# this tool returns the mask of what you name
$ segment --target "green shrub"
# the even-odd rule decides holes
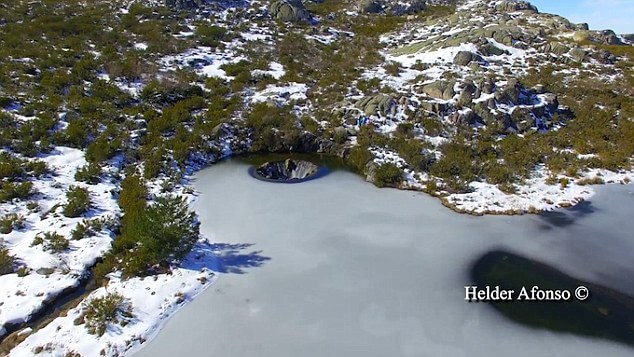
[[[217,26],[212,26],[205,24],[199,23],[195,30],[195,37],[200,44],[204,46],[215,47],[219,45],[221,41],[225,41],[228,37],[226,28],[221,27]]]
[[[383,66],[383,67],[386,71],[387,74],[393,76],[399,76],[401,72],[401,67],[400,63],[393,61],[391,61]]]
[[[374,184],[379,187],[397,187],[403,180],[403,171],[396,165],[392,163],[386,163],[377,167],[375,171],[374,178]]]
[[[407,139],[399,138],[391,141],[389,147],[393,150],[397,151],[400,157],[404,159],[411,168],[418,171],[428,171],[433,163],[435,162],[435,156],[425,150],[430,148],[428,145],[417,139]]]
[[[14,229],[17,230],[24,228],[25,219],[23,216],[13,213],[12,213],[0,218],[0,233],[7,234],[11,233]]]
[[[113,157],[118,149],[117,141],[103,136],[94,141],[87,145],[86,150],[86,160],[92,163],[100,163],[110,159]]]
[[[33,193],[33,184],[29,181],[22,182],[3,182],[0,187],[0,202],[5,202],[10,201],[16,199],[23,200],[29,198]]]
[[[404,137],[409,138],[413,136],[414,130],[414,126],[412,123],[408,122],[398,123],[396,130],[396,135]]]
[[[488,182],[492,184],[499,185],[509,185],[515,181],[515,177],[510,169],[506,166],[496,162],[485,168],[484,173]]]
[[[545,183],[548,185],[553,186],[557,184],[558,183],[558,179],[557,176],[553,175],[549,175],[545,180]]]
[[[69,248],[69,242],[64,236],[59,234],[56,232],[48,232],[44,233],[39,233],[34,239],[31,246],[42,245],[44,250],[53,253],[60,253],[64,251]]]
[[[74,119],[70,120],[69,124],[64,131],[56,133],[55,137],[57,143],[71,147],[81,149],[83,149],[88,143],[89,132],[88,125],[84,120]]]
[[[72,218],[81,216],[83,214],[90,208],[91,202],[89,191],[87,189],[77,186],[71,186],[66,194],[67,202],[64,206],[63,211],[64,216]]]
[[[570,180],[567,178],[561,178],[559,181],[559,183],[562,189],[564,189],[568,187],[570,183]]]
[[[252,107],[250,112],[246,113],[247,125],[252,131],[253,142],[251,150],[255,152],[263,151],[274,152],[285,150],[285,134],[295,131],[298,131],[296,118],[287,107],[282,108],[272,107],[264,103],[258,103]]]
[[[10,274],[14,271],[15,263],[15,258],[9,254],[9,250],[3,245],[0,240],[0,275]]]
[[[105,333],[109,325],[114,324],[118,324],[124,326],[133,318],[132,311],[132,307],[123,296],[117,293],[110,293],[102,297],[93,298],[87,302],[83,309],[83,315],[86,324],[86,328],[90,334],[101,336]]]
[[[71,239],[74,240],[80,240],[89,237],[91,232],[90,233],[89,226],[83,222],[79,222],[71,232]]]
[[[41,208],[38,202],[34,201],[29,201],[28,203],[27,201],[26,208],[31,212],[38,212]]]
[[[250,62],[245,60],[241,60],[241,61],[234,63],[229,63],[223,64],[220,68],[224,70],[228,76],[237,76],[245,72],[250,72],[251,68],[251,66]]]
[[[346,130],[345,129],[343,130],[335,130],[333,134],[333,141],[338,144],[342,144],[346,142],[348,138],[348,134]]]
[[[96,163],[90,163],[78,169],[75,175],[75,180],[82,182],[85,182],[89,184],[97,184],[101,181],[100,177],[101,173],[101,166]]]
[[[516,186],[510,183],[501,183],[497,185],[498,189],[504,193],[509,194],[509,195],[517,193],[517,189],[518,190]]]
[[[359,173],[364,173],[367,164],[373,159],[373,155],[371,153],[367,148],[359,146],[355,146],[350,152],[350,153],[346,158],[346,164],[354,170]]]
[[[91,220],[84,220],[76,225],[74,229],[71,232],[71,240],[79,240],[93,236],[102,230],[104,226],[104,221],[100,219],[93,219]]]
[[[448,180],[456,180],[466,182],[472,182],[475,178],[475,169],[474,164],[473,151],[469,146],[455,142],[451,142],[441,146],[441,150],[443,153],[443,157],[432,165],[430,171],[432,175]]]

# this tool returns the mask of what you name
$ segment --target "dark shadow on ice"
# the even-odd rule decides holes
[[[500,290],[512,290],[517,292],[515,299],[505,300],[492,300],[487,302],[503,315],[514,321],[527,326],[542,329],[610,340],[634,346],[634,297],[626,293],[569,276],[553,267],[541,262],[503,250],[492,250],[480,257],[472,266],[470,272],[472,283],[482,289],[489,287],[495,287]],[[525,287],[542,287],[567,292],[570,296],[561,298],[545,299],[536,299],[533,294],[519,300],[521,292]]]
[[[539,215],[541,219],[553,226],[560,227],[565,227],[573,224],[575,221],[574,217],[565,213],[564,211],[560,211],[552,211],[544,212]]]
[[[575,216],[579,217],[587,215],[593,213],[597,211],[596,207],[594,206],[593,205],[591,201],[584,201],[572,207],[567,209],[566,211],[572,212]]]
[[[261,266],[272,258],[263,256],[262,251],[252,250],[247,250],[255,244],[245,243],[239,243],[235,244],[225,243],[198,243],[194,248],[192,252],[182,264],[183,269],[198,270],[206,268],[219,273],[246,274],[248,268],[256,268]]]
[[[561,228],[567,227],[575,223],[579,219],[596,212],[597,208],[593,205],[591,201],[583,201],[573,207],[540,213],[539,217],[551,226],[545,225],[540,228],[545,229],[551,229],[553,226]]]

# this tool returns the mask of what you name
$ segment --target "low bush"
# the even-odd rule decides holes
[[[14,271],[15,261],[15,257],[11,256],[8,249],[3,245],[0,240],[0,275],[10,274]]]
[[[24,228],[25,220],[23,216],[13,213],[6,215],[0,219],[0,234],[9,234],[14,230],[18,230]]]
[[[117,293],[110,293],[102,297],[93,298],[87,302],[83,310],[83,315],[86,324],[86,328],[90,334],[101,336],[105,333],[109,325],[114,324],[118,324],[124,326],[133,318],[132,311],[132,307],[123,296]]]
[[[78,169],[75,175],[75,179],[81,182],[85,182],[92,185],[100,183],[101,167],[98,163],[90,163]]]
[[[31,246],[42,245],[44,250],[53,253],[60,253],[69,248],[69,242],[64,236],[59,234],[56,232],[48,232],[44,233],[41,233],[36,236],[31,245]]]
[[[227,31],[224,27],[212,26],[205,24],[197,24],[195,32],[196,38],[201,45],[206,46],[212,47],[216,47],[223,41],[227,39]]]
[[[371,153],[366,147],[357,146],[352,149],[350,153],[346,158],[346,164],[354,170],[359,173],[364,173],[367,164],[373,159],[373,155]]]
[[[377,167],[375,172],[374,179],[374,184],[379,187],[397,187],[403,180],[403,171],[396,165],[392,163],[386,163]]]
[[[577,181],[576,183],[581,186],[592,185],[601,185],[605,184],[605,182],[602,177],[596,176],[592,178],[584,178]]]
[[[383,67],[388,75],[395,76],[399,76],[401,72],[402,67],[401,67],[400,63],[392,61],[383,66]]]
[[[63,211],[64,216],[71,218],[78,217],[85,213],[90,207],[91,203],[90,195],[88,190],[84,188],[76,186],[71,186],[66,194],[67,202],[64,206]]]
[[[29,181],[22,182],[3,182],[0,187],[0,202],[5,202],[10,201],[16,199],[23,200],[29,198],[33,193],[33,184]]]
[[[134,188],[136,184],[133,179],[125,185],[120,201],[124,213],[121,230],[122,234],[116,239],[113,245],[112,255],[100,269],[104,274],[107,269],[118,267],[123,270],[125,276],[146,275],[152,268],[162,264],[169,264],[182,258],[189,252],[199,237],[199,226],[194,213],[190,211],[184,198],[171,196],[157,198],[154,204],[147,206],[134,206],[127,202],[129,195],[143,193]],[[137,201],[132,203],[138,205]]]
[[[99,219],[94,219],[92,220],[84,220],[76,225],[74,229],[71,232],[71,240],[79,240],[93,236],[102,230],[104,226],[104,222]]]

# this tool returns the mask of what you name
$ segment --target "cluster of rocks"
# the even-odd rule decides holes
[[[385,117],[395,117],[400,110],[404,110],[410,104],[408,96],[404,95],[390,94],[378,94],[366,96],[353,102],[347,101],[340,102],[336,106],[335,113],[340,117],[348,124],[355,124],[360,117],[364,117],[368,118],[374,115]]]
[[[591,31],[584,29],[585,30],[580,30],[574,33],[573,38],[576,42],[583,42],[588,41],[601,44],[612,45],[622,45],[623,43],[614,31],[610,30],[596,31]]]
[[[371,14],[384,13],[396,16],[408,15],[420,12],[426,10],[427,5],[425,0],[401,0],[397,1],[393,0],[358,0],[357,5],[357,10],[361,13]]]
[[[190,10],[194,10],[199,8],[210,2],[207,0],[165,0],[165,6],[172,9],[179,11]]]
[[[426,4],[425,0],[357,0],[355,7],[358,12],[368,14],[376,14],[383,13],[395,16],[407,15],[420,12],[426,10]],[[302,0],[272,0],[269,6],[269,13],[272,18],[279,21],[288,22],[306,22],[311,20],[312,16],[305,6]],[[315,3],[322,3],[324,0],[305,0]],[[188,0],[166,0],[169,1],[190,1]]]
[[[523,87],[516,78],[510,78],[504,86],[498,87],[492,77],[477,77],[460,81],[454,80],[441,80],[416,87],[418,100],[412,100],[405,94],[380,94],[364,97],[353,103],[347,102],[339,103],[336,112],[347,124],[354,125],[360,115],[369,117],[374,115],[385,118],[395,118],[398,111],[413,106],[425,112],[448,118],[453,125],[492,125],[502,132],[524,132],[531,129],[545,129],[552,125],[553,114],[558,114],[561,119],[566,119],[566,110],[560,107],[556,94],[546,93],[542,87],[528,89]],[[502,108],[515,107],[514,111],[500,110]],[[485,94],[489,98],[485,100],[481,99]]]

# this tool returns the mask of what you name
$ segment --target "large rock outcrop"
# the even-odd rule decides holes
[[[357,4],[357,10],[361,13],[371,14],[375,13],[379,13],[383,11],[383,7],[381,2],[377,0],[359,0]]]
[[[277,20],[285,22],[303,22],[311,20],[311,16],[301,0],[275,0],[271,2],[269,9],[269,13],[271,17]]]
[[[455,56],[453,60],[453,63],[457,65],[464,66],[465,66],[469,65],[472,61],[479,62],[483,61],[482,57],[469,51],[459,51]]]
[[[398,1],[388,1],[384,8],[385,8],[386,13],[396,16],[406,15],[413,14],[426,10],[426,0],[408,0],[406,1],[400,0]]]
[[[424,86],[422,88],[423,93],[433,98],[441,99],[446,100],[452,99],[456,94],[454,89],[455,81],[436,81],[438,82],[431,83]]]
[[[364,97],[355,103],[355,107],[363,111],[366,116],[370,116],[378,113],[384,116],[393,115],[396,113],[397,106],[397,102],[392,96],[383,94],[378,94],[380,95]]]
[[[538,11],[537,7],[526,1],[503,1],[496,6],[496,11],[507,12],[524,11],[528,11],[537,13]]]

